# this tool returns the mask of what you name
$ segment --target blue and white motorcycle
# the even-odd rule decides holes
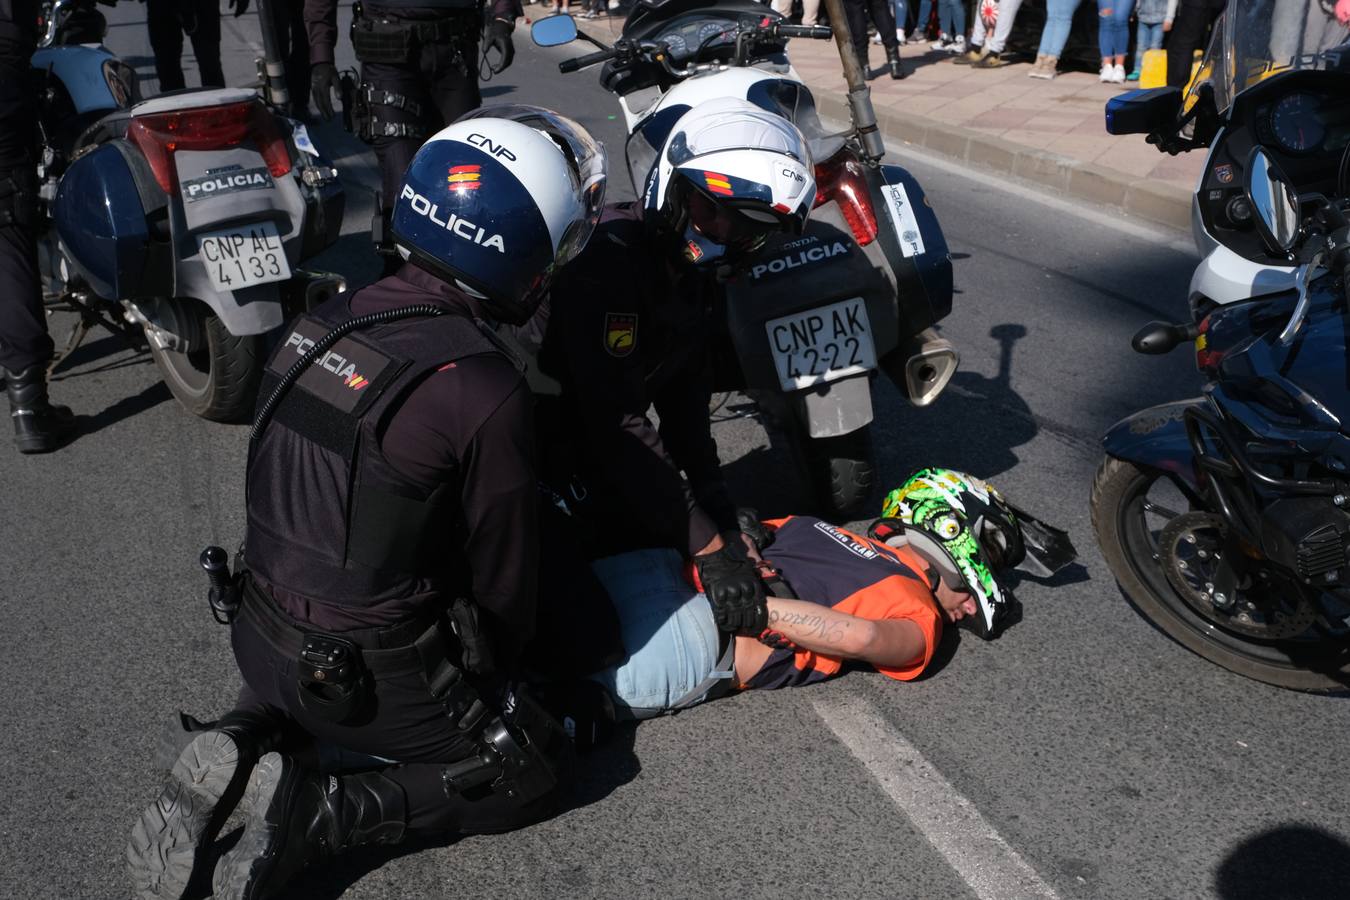
[[[340,276],[301,270],[300,263],[337,241],[345,199],[334,168],[317,152],[302,124],[275,114],[253,89],[226,88],[177,91],[143,101],[138,98],[135,72],[100,44],[107,24],[91,0],[57,0],[44,10],[43,35],[32,63],[39,99],[39,263],[49,304],[80,313],[66,353],[98,322],[139,342],[142,334],[170,391],[191,413],[216,421],[236,421],[250,417],[271,334],[290,316],[346,288]]]

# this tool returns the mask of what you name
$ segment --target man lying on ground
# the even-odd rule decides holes
[[[930,664],[945,624],[964,623],[982,637],[993,638],[1008,619],[1015,601],[995,577],[1027,559],[1022,525],[1035,520],[1020,518],[995,490],[971,475],[926,468],[888,495],[881,518],[862,537],[815,518],[800,516],[762,522],[742,518],[745,537],[768,585],[769,626],[760,635],[719,635],[708,602],[698,590],[677,553],[648,549],[601,559],[592,564],[619,611],[627,657],[619,664],[592,676],[613,697],[616,719],[641,719],[685,708],[734,690],[778,688],[819,682],[841,672],[849,660],[864,663],[901,682],[918,678]],[[1032,554],[1057,567],[1071,560],[1072,548],[1062,534],[1035,523],[1037,533],[1057,539],[1048,557],[1037,540]]]

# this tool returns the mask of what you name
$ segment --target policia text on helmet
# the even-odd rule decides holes
[[[204,554],[213,614],[226,621],[245,686],[232,712],[191,738],[159,796],[134,827],[127,855],[139,897],[183,896],[204,867],[217,831],[242,793],[248,806],[242,838],[214,867],[215,897],[276,897],[303,867],[359,844],[399,842],[413,834],[503,831],[547,816],[569,771],[572,742],[521,681],[522,649],[535,624],[538,546],[529,393],[514,358],[498,341],[487,320],[521,321],[532,313],[554,270],[584,246],[603,200],[605,157],[581,127],[544,109],[515,106],[468,118],[434,135],[412,160],[393,213],[393,232],[410,265],[354,295],[341,295],[296,321],[268,364],[248,457],[246,541],[235,574],[217,547]],[[510,147],[511,160],[482,147]]]

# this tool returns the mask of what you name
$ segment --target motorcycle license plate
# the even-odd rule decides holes
[[[226,229],[198,234],[197,239],[200,256],[214,287],[221,291],[234,291],[244,287],[286,280],[291,277],[291,272],[277,227],[274,222],[258,222]]]
[[[859,297],[774,319],[764,323],[782,389],[786,391],[797,390],[875,369],[877,362],[865,301]]]

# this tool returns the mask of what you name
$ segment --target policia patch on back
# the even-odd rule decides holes
[[[606,313],[604,331],[604,347],[610,355],[620,358],[628,356],[636,349],[637,343],[636,333],[638,321],[638,316],[631,314]]]
[[[319,356],[297,380],[296,385],[345,413],[354,414],[373,383],[398,363],[366,342],[349,335],[341,339],[331,348]],[[268,370],[279,377],[304,356],[330,329],[322,323],[308,318],[297,319],[282,346],[268,364]]]

